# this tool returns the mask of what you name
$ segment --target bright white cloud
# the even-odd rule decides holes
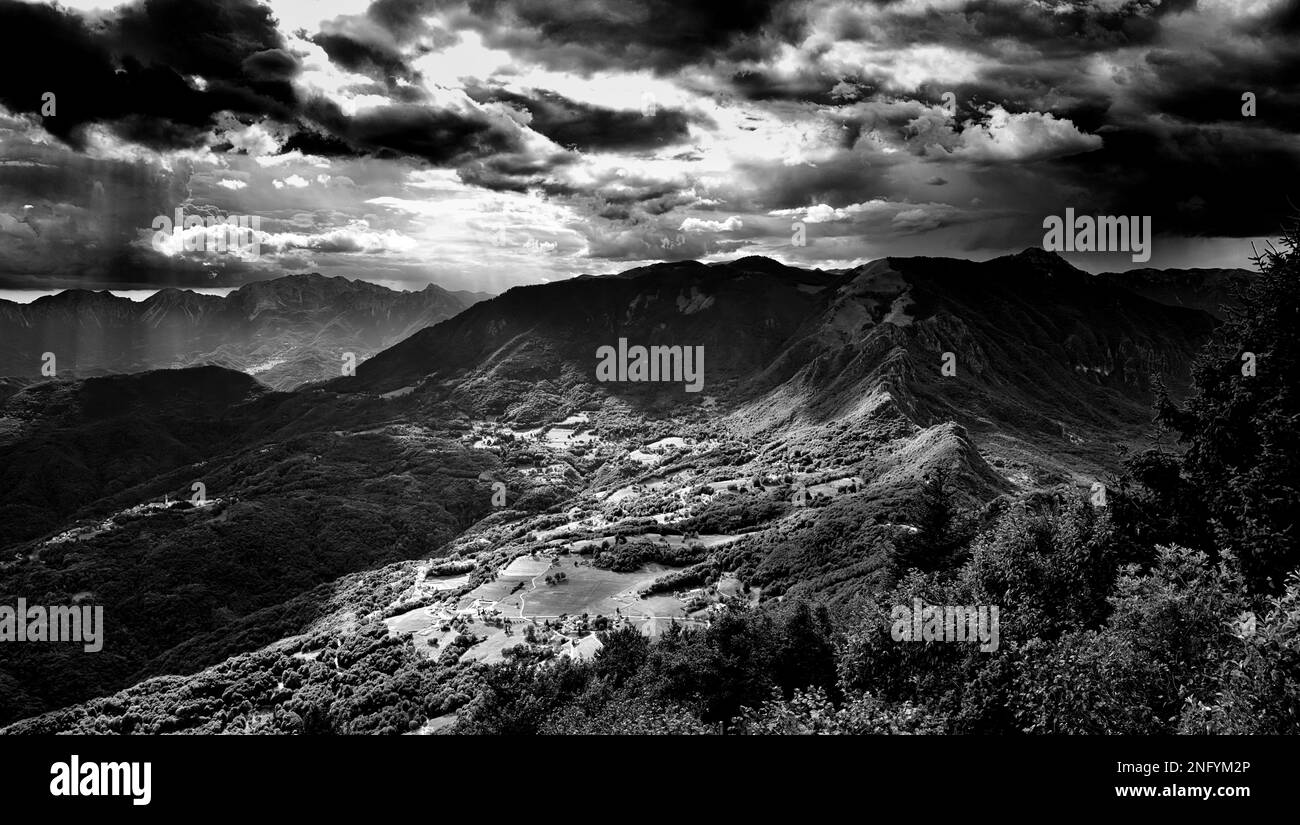
[[[304,188],[309,186],[309,181],[298,174],[293,174],[283,179],[277,179],[273,180],[273,184],[276,189],[281,189],[286,187],[297,188]]]
[[[989,109],[989,121],[984,124],[967,123],[961,134],[959,144],[952,154],[964,159],[983,162],[1024,162],[1071,155],[1101,149],[1103,141],[1100,136],[1083,133],[1069,119],[1058,119],[1050,113],[1030,112],[1012,114],[998,104]]]
[[[776,210],[769,213],[774,216],[793,217],[798,218],[807,223],[823,223],[848,220],[858,215],[892,211],[897,205],[882,199],[876,199],[866,202],[851,204],[844,207],[835,208],[823,203],[803,208]]]
[[[743,221],[737,216],[731,216],[723,221],[717,221],[695,218],[688,218],[683,221],[678,228],[680,231],[691,232],[732,232],[743,227]]]

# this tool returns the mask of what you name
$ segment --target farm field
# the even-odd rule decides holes
[[[549,575],[562,572],[567,576],[560,584],[548,585],[539,579],[536,589],[522,591],[502,598],[497,605],[507,617],[555,618],[561,615],[615,615],[620,611],[625,615],[684,615],[684,604],[671,596],[657,596],[648,600],[637,599],[637,592],[671,569],[654,563],[634,572],[622,573],[600,569],[574,559],[562,559],[545,572]],[[477,597],[477,590],[467,597]],[[662,612],[651,613],[650,608]]]

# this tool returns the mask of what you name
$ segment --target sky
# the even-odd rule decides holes
[[[345,275],[403,289],[439,286],[484,291],[685,258],[712,261],[759,254],[800,266],[838,270],[890,255],[935,255],[983,259],[1043,244],[1045,217],[1065,214],[1152,217],[1151,260],[1136,264],[1124,253],[1067,253],[1081,269],[1248,266],[1251,243],[1274,237],[1300,202],[1300,0],[729,0],[282,0],[73,0],[59,4],[0,0],[0,289],[227,287],[297,272]],[[181,216],[257,218],[245,246],[185,248],[185,237],[215,238],[215,230],[157,231],[181,209]]]

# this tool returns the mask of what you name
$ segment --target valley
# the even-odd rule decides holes
[[[444,729],[446,716],[472,703],[481,668],[550,660],[594,661],[606,634],[627,632],[653,640],[724,626],[759,608],[814,600],[842,622],[899,579],[901,551],[927,535],[927,499],[939,494],[987,520],[1024,495],[1083,493],[1118,467],[1118,447],[1142,444],[1154,364],[1174,393],[1183,391],[1192,355],[1215,321],[1199,310],[1167,306],[1080,273],[1056,257],[1027,253],[987,264],[900,258],[841,273],[805,272],[750,258],[719,266],[672,264],[622,276],[515,289],[406,338],[342,377],[295,393],[270,393],[245,376],[218,370],[230,391],[176,435],[175,455],[138,457],[129,483],[104,455],[84,453],[84,498],[5,542],[4,590],[94,594],[121,618],[107,640],[120,653],[80,686],[51,689],[68,663],[58,652],[27,651],[23,667],[42,675],[11,695],[9,722],[76,702],[72,709],[18,723],[17,729],[121,728],[130,714],[104,713],[106,707],[186,707],[193,689],[213,679],[260,698],[213,716],[150,712],[133,724],[161,730],[246,728],[308,700],[302,688],[264,689],[258,673],[266,666],[323,689],[311,702],[351,702],[338,692],[356,678],[390,686],[399,673],[435,684],[427,702],[408,695],[380,715],[408,714],[417,730]],[[106,427],[121,426],[116,410],[142,409],[164,422],[191,400],[190,390],[143,393],[135,385],[187,380],[193,369],[108,378],[17,386],[0,413],[0,453],[25,456],[8,507],[40,508],[42,460]],[[709,350],[703,393],[684,395],[680,386],[596,381],[593,343],[624,336],[648,341],[654,329]],[[168,496],[182,499],[196,479],[205,482],[211,506],[135,518],[113,518]],[[955,377],[939,371],[943,352],[959,354]],[[94,486],[108,476],[120,479],[107,495]],[[981,272],[998,273],[996,290],[981,282]],[[333,728],[371,724],[339,717]],[[99,414],[99,394],[117,399]]]

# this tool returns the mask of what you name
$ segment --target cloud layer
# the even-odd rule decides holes
[[[418,287],[427,282],[485,290],[662,260],[765,254],[798,264],[833,268],[900,253],[988,257],[1041,242],[1043,217],[1064,212],[1153,216],[1155,265],[1244,265],[1250,239],[1272,237],[1300,197],[1300,0],[873,0],[749,0],[719,5],[683,0],[339,0],[336,4],[245,0],[88,0],[61,5],[0,0],[0,287],[226,285],[308,269]],[[152,248],[150,222],[177,209],[200,215],[257,215],[265,237],[259,257]],[[1075,262],[1098,270],[1116,264],[1100,258]]]

